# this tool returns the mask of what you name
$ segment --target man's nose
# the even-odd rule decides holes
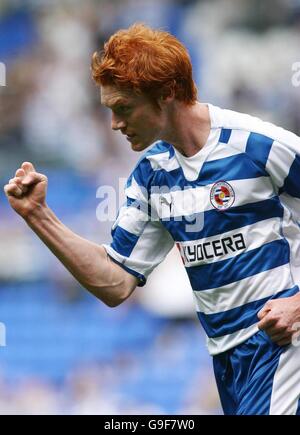
[[[111,128],[114,130],[118,130],[122,129],[126,127],[126,122],[123,120],[119,118],[115,115],[113,113],[111,123]]]

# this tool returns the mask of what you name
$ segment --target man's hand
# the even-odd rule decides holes
[[[45,175],[37,173],[33,165],[28,162],[24,162],[16,172],[15,177],[10,180],[9,184],[5,185],[4,189],[11,207],[20,215],[25,219],[36,209],[45,205],[45,201],[47,189],[47,178]]]
[[[268,334],[272,341],[281,346],[286,345],[291,343],[292,337],[296,331],[295,326],[296,322],[300,322],[300,295],[299,293],[291,297],[269,300],[265,305],[258,313],[258,317],[260,321],[258,324],[258,328],[265,331]]]

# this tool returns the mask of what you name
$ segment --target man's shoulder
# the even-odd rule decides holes
[[[259,117],[252,115],[228,109],[224,109],[216,106],[210,105],[211,118],[213,126],[217,128],[222,128],[227,130],[243,132],[246,134],[256,134],[258,140],[260,136],[262,141],[266,137],[270,138],[272,141],[276,141],[285,144],[299,142],[300,138],[292,132],[271,122],[264,120]]]

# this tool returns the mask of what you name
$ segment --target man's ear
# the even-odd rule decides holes
[[[172,93],[173,94],[166,96],[160,98],[162,98],[162,102],[164,103],[168,103],[167,104],[174,101],[175,97],[175,92],[174,94]]]
[[[158,104],[161,108],[164,106],[169,104],[173,102],[175,98],[175,90],[173,86],[165,90],[158,100]]]

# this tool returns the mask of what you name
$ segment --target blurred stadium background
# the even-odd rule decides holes
[[[190,50],[201,100],[257,115],[300,133],[300,90],[292,86],[292,64],[300,60],[300,0],[295,0],[97,0],[0,0],[0,61],[7,66],[7,85],[0,88],[0,178],[3,186],[22,161],[31,161],[49,176],[49,204],[63,221],[75,231],[95,242],[108,242],[111,222],[99,222],[95,216],[100,200],[95,194],[100,185],[118,186],[118,179],[127,177],[139,156],[130,151],[128,142],[110,131],[109,113],[100,106],[98,92],[91,80],[89,67],[91,55],[111,33],[136,21],[167,29],[183,40]],[[132,298],[112,311],[79,287],[42,244],[9,208],[2,191],[0,197],[0,321],[6,325],[6,347],[0,347],[0,414],[32,413],[37,414],[176,414],[217,414],[221,412],[203,332],[195,317],[191,292],[177,253],[172,251],[167,260],[149,280],[146,288],[137,289]]]

